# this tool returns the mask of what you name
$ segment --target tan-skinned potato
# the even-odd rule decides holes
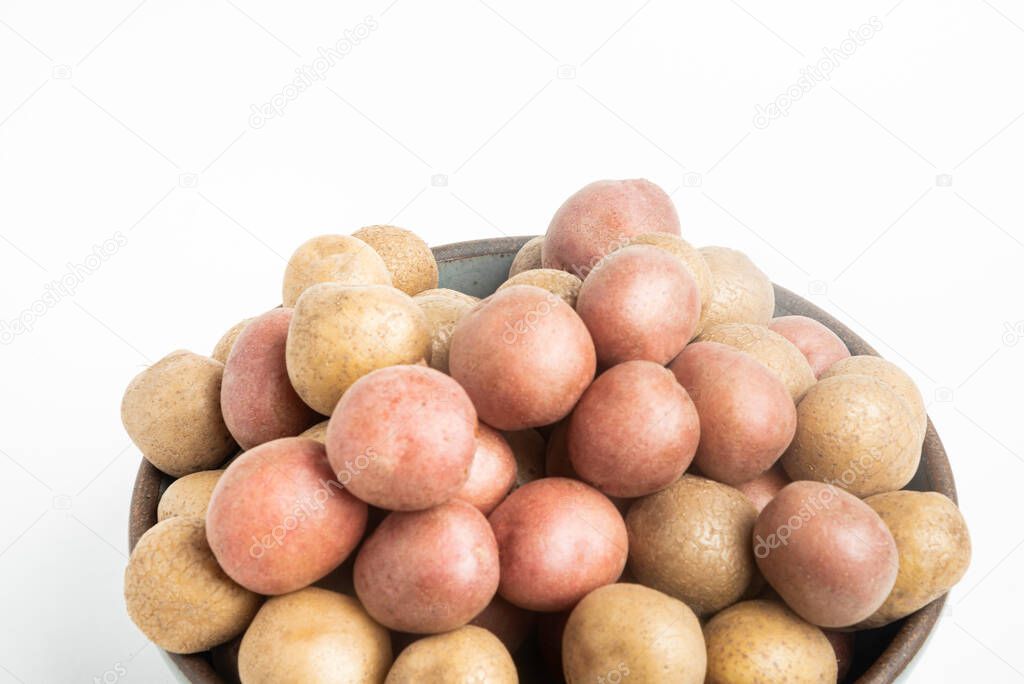
[[[510,279],[519,273],[527,270],[538,269],[542,268],[542,249],[544,240],[544,236],[536,236],[527,241],[520,249],[515,256],[509,270],[508,277]]]
[[[459,629],[435,636],[419,639],[404,649],[396,660],[384,684],[441,684],[447,682],[482,682],[488,684],[517,684],[519,680],[513,660],[499,639],[487,630],[472,625],[468,625]]]
[[[391,225],[372,225],[360,229],[352,234],[373,248],[382,259],[390,272],[393,286],[410,295],[438,287],[438,269],[436,261],[430,248],[420,237],[411,231]]]
[[[799,401],[816,380],[813,370],[805,357],[796,346],[784,337],[765,326],[746,323],[726,323],[705,328],[698,337],[697,341],[710,341],[726,344],[749,354],[762,363],[783,382],[795,402]]]
[[[699,248],[712,275],[713,289],[711,300],[704,308],[698,330],[700,331],[718,324],[735,322],[767,325],[774,314],[775,301],[773,284],[764,273],[742,252],[717,246]]]
[[[834,332],[818,321],[808,317],[795,315],[772,318],[768,325],[770,329],[786,338],[798,348],[808,361],[816,377],[820,378],[825,371],[834,363],[850,356],[849,350],[838,336]]]

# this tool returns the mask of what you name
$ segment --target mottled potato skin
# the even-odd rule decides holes
[[[638,497],[660,490],[679,478],[693,459],[700,436],[700,423],[694,404],[672,373],[660,365],[649,361],[631,361],[615,366],[599,376],[584,393],[569,419],[567,438],[569,458],[578,476],[609,496]]]
[[[707,684],[732,684],[736,682],[784,682],[796,684],[835,684],[838,674],[836,657],[832,647],[822,630],[806,622],[782,604],[769,601],[746,601],[727,608],[712,618],[703,630],[707,645]]]
[[[415,296],[413,301],[419,306],[425,315],[430,329],[431,341],[431,348],[428,360],[429,366],[444,373],[449,373],[449,353],[452,334],[457,323],[475,304],[470,301],[446,295]]]
[[[516,653],[530,633],[537,621],[537,614],[520,608],[511,604],[497,594],[488,606],[472,620],[469,624],[486,629],[498,637],[509,653]]]
[[[556,269],[529,269],[511,277],[497,289],[499,290],[516,285],[532,285],[549,291],[562,299],[571,307],[575,308],[577,299],[582,283],[580,278],[568,272]]]
[[[515,256],[509,270],[508,277],[510,279],[523,271],[542,268],[541,254],[544,241],[544,236],[536,236],[527,241]]]
[[[253,320],[252,318],[247,318],[232,326],[218,341],[211,355],[212,358],[222,363],[226,363],[229,354],[238,336],[249,322]]]
[[[751,533],[757,513],[753,506],[740,492],[729,486],[692,475],[685,475],[666,489],[638,500],[632,505],[626,518],[630,549],[629,569],[640,583],[663,592],[684,602],[700,616],[713,613],[741,599],[755,575],[755,564],[750,543]]]
[[[391,274],[393,286],[410,295],[414,295],[424,290],[438,288],[438,270],[436,261],[431,250],[425,241],[411,231],[391,225],[375,225],[362,228],[354,233],[353,237],[357,238],[369,245],[380,255]]]
[[[215,486],[224,470],[212,470],[193,473],[179,478],[170,484],[160,498],[157,510],[158,522],[174,516],[187,516],[204,518]]]
[[[564,631],[562,656],[565,678],[568,684],[588,684],[607,681],[668,682],[675,684],[702,684],[705,680],[706,660],[705,645],[698,619],[687,605],[658,591],[636,584],[621,583],[601,587],[590,593],[573,609]]]
[[[900,489],[910,481],[917,470],[921,456],[922,436],[907,405],[888,385],[872,377],[860,375],[840,375],[822,379],[808,392],[798,406],[798,424],[793,442],[781,459],[782,465],[793,480],[811,480],[835,484],[862,498],[875,494]]]
[[[354,598],[323,589],[310,587],[290,594],[269,599],[261,608],[244,636],[239,653],[240,678],[248,684],[300,684],[308,682],[381,682],[392,662],[391,642],[387,630],[374,622]]]
[[[577,303],[577,311],[593,337],[599,363],[605,367],[631,360],[648,360],[664,365],[673,359],[694,336],[700,316],[700,296],[696,281],[683,263],[665,251],[649,245],[635,245],[618,250],[606,257],[601,265],[589,275],[581,288]]]
[[[535,429],[525,429],[516,431],[506,431],[502,433],[514,453],[517,464],[516,487],[520,486],[544,476],[545,472],[546,444],[544,437]]]
[[[759,513],[775,495],[791,482],[781,464],[777,463],[769,469],[753,479],[737,485],[736,488],[744,494],[754,505]]]
[[[631,238],[627,244],[632,245],[651,245],[664,250],[680,259],[687,267],[693,276],[699,289],[702,309],[711,301],[714,286],[712,274],[701,252],[684,239],[668,233],[645,233]]]
[[[870,496],[864,502],[877,513],[892,533],[899,553],[899,569],[894,587],[879,610],[859,625],[858,629],[872,629],[892,622],[916,611],[944,594],[962,578],[970,563],[971,543],[965,520],[957,507],[950,499],[936,492],[897,491]]]
[[[735,322],[767,325],[774,313],[775,299],[772,283],[764,273],[757,268],[744,253],[724,247],[711,246],[699,248],[712,275],[714,286],[711,300],[702,312],[699,330],[703,330],[719,324]]]
[[[247,588],[265,595],[282,594],[302,588],[325,576],[345,560],[358,543],[366,527],[367,505],[354,497],[334,479],[323,445],[311,439],[294,437],[267,442],[246,452],[229,466],[216,485],[207,513],[207,536],[218,561],[228,575]]]
[[[501,433],[482,423],[478,427],[476,443],[468,478],[454,497],[466,501],[487,516],[503,500],[516,483],[517,475],[517,462],[510,446]]]
[[[122,422],[129,436],[148,461],[166,474],[176,477],[217,467],[234,452],[235,443],[223,419],[220,404],[221,386],[224,366],[220,362],[186,351],[180,350],[171,353],[137,375],[126,389],[121,406]]]
[[[692,398],[700,418],[700,441],[694,463],[704,475],[729,484],[738,484],[752,479],[771,467],[791,442],[797,426],[797,412],[789,393],[780,380],[752,356],[725,345],[713,342],[700,342],[689,345],[668,367]]]
[[[391,513],[365,541],[356,558],[354,578],[357,595],[372,617],[389,629],[417,634],[441,633],[465,625],[485,608],[495,595],[499,579],[498,549],[487,519],[475,508],[464,502],[455,500],[424,511]]]
[[[915,424],[918,428],[923,439],[928,421],[925,404],[922,395],[911,377],[896,365],[880,357],[867,355],[859,355],[836,361],[821,377],[826,378],[843,375],[866,375],[877,379],[890,386],[906,403],[912,412]]]
[[[864,502],[840,488],[816,482],[802,481],[785,486],[760,513],[754,527],[754,556],[764,577],[794,611],[807,621],[822,627],[836,628],[854,625],[871,615],[880,607],[894,585],[899,563],[896,543],[882,519]]]
[[[623,519],[612,503],[598,491],[580,482],[564,478],[544,478],[520,487],[495,509],[489,518],[500,550],[501,568],[500,595],[511,603],[527,610],[551,612],[569,608],[595,588],[612,583],[621,575],[627,557],[627,535]]]
[[[323,415],[330,415],[342,394],[360,377],[376,369],[399,364],[412,364],[428,358],[431,346],[430,328],[422,311],[407,295],[393,288],[380,286],[348,287],[330,282],[310,287],[297,302],[289,330],[286,348],[286,360],[289,377],[296,391],[308,405]]]
[[[662,232],[679,235],[680,229],[678,216],[670,198],[660,187],[644,179],[596,181],[584,187],[568,198],[556,212],[549,226],[542,248],[542,267],[570,271],[583,279],[608,254],[625,244],[634,236],[645,233]]]
[[[445,502],[457,494],[467,481],[477,445],[475,436],[477,417],[472,402],[458,383],[442,373],[426,367],[403,365],[379,369],[357,380],[340,400],[330,420],[325,441],[330,463],[340,482],[354,495],[372,505],[390,510],[422,510]]]
[[[490,631],[474,626],[466,626],[454,631],[417,640],[402,651],[388,674],[385,684],[448,684],[456,682],[495,684],[517,684],[519,680],[513,660],[505,647]]]
[[[794,401],[798,401],[816,381],[814,373],[806,359],[798,348],[781,335],[762,325],[742,323],[731,323],[717,325],[703,330],[697,341],[709,341],[722,343],[748,353],[763,364],[781,380],[791,395]]]
[[[182,516],[170,518],[158,523],[143,535],[132,552],[125,574],[124,594],[129,616],[144,634],[159,647],[174,653],[194,653],[203,651],[233,638],[244,630],[258,610],[261,598],[233,582],[221,569],[208,545],[202,519]]]
[[[293,313],[291,308],[278,308],[253,319],[238,337],[225,365],[221,390],[221,406],[225,423],[238,444],[245,450],[280,437],[296,436],[322,417],[304,403],[292,387],[288,375],[285,358],[286,341]]]
[[[481,420],[500,430],[517,430],[551,424],[566,416],[594,377],[596,360],[593,342],[582,320],[564,301],[539,287],[518,285],[497,292],[479,304],[459,321],[452,336],[449,361],[451,376],[462,385],[473,401]]]
[[[342,235],[323,235],[311,239],[301,245],[289,259],[285,272],[282,295],[284,307],[293,307],[305,290],[319,283],[335,283],[341,285],[377,285],[392,286],[392,278],[385,261],[369,245],[355,237]]]
[[[831,330],[817,320],[805,316],[791,315],[773,318],[768,325],[770,329],[786,338],[797,347],[807,360],[817,379],[834,363],[850,356],[850,352],[840,338]]]

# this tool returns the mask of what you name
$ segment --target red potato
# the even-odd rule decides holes
[[[541,260],[543,267],[569,271],[584,279],[604,256],[627,244],[632,237],[646,233],[659,232],[680,235],[679,218],[670,197],[658,186],[645,179],[627,180],[603,180],[588,184],[568,198],[556,212],[549,226],[543,243]]]
[[[774,496],[792,481],[788,476],[779,462],[772,467],[751,480],[735,486],[754,504],[759,513]]]
[[[293,312],[292,308],[278,308],[251,320],[238,336],[226,361],[221,389],[221,407],[225,423],[234,438],[244,450],[275,439],[297,435],[321,419],[320,415],[302,401],[291,385],[285,361],[285,350],[288,331]]]
[[[719,343],[703,342],[689,345],[670,365],[670,369],[692,398],[700,418],[700,441],[694,463],[706,477],[728,484],[739,484],[755,478],[773,465],[787,448],[795,434],[797,412],[790,394],[779,379],[750,355]]]
[[[531,286],[513,286],[491,295],[462,317],[453,332],[449,359],[450,375],[463,386],[474,404],[481,420],[500,430],[517,430],[551,424],[566,416],[594,377],[596,360],[593,342],[582,320],[562,299],[543,289]]]
[[[424,511],[391,513],[364,543],[357,555],[355,566],[355,587],[358,597],[372,617],[389,629],[417,634],[441,633],[463,626],[485,609],[495,595],[499,580],[499,557],[495,537],[485,517],[471,505],[461,501],[451,501]]]
[[[700,437],[700,423],[694,404],[672,373],[659,364],[648,361],[628,361],[612,368],[598,377],[585,392],[570,417],[567,438],[568,451],[571,464],[580,477],[607,495],[618,497],[640,497],[662,489],[680,477],[693,459]]]
[[[285,438],[265,443],[242,454],[227,468],[215,487],[207,512],[206,529],[211,549],[225,572],[242,586],[260,594],[277,595],[300,589],[324,577],[345,560],[361,539],[367,522],[367,505],[353,496],[335,480],[322,444],[308,438]]]
[[[372,505],[390,510],[412,511],[429,508],[450,500],[466,484],[476,447],[476,412],[468,396],[454,380],[440,372],[423,366],[404,365],[379,369],[357,380],[341,398],[332,415],[326,434],[327,454],[338,478],[355,496]]]
[[[818,482],[800,481],[786,486],[761,512],[754,526],[754,553],[758,566],[765,578],[791,608],[808,622],[822,627],[835,628],[851,626],[872,615],[887,598],[896,580],[899,560],[895,540],[883,520],[864,502],[844,490]]]
[[[822,630],[829,641],[835,654],[837,662],[838,674],[837,680],[840,682],[844,681],[852,665],[854,656],[855,644],[855,633],[830,630]]]
[[[768,325],[769,329],[783,336],[796,346],[806,358],[817,379],[835,362],[850,356],[849,350],[838,336],[823,324],[809,317],[794,315],[773,318]]]
[[[478,427],[476,446],[467,480],[454,497],[472,504],[486,516],[501,502],[516,483],[517,475],[517,461],[510,445],[500,433],[481,422]]]
[[[583,483],[565,478],[545,478],[525,485],[514,492],[491,513],[490,520],[499,547],[501,563],[501,580],[499,592],[503,598],[524,609],[547,612],[561,611],[571,607],[593,589],[616,581],[626,564],[628,539],[624,520],[610,500],[599,492]]]
[[[486,629],[499,638],[511,654],[515,654],[528,636],[537,621],[537,614],[517,607],[496,595],[488,606],[468,624],[477,626]]]
[[[631,360],[644,359],[664,365],[671,361],[695,335],[701,312],[700,293],[696,282],[688,268],[677,258],[662,249],[647,245],[635,245],[623,248],[608,256],[584,281],[577,300],[576,311],[587,327],[594,341],[598,362],[605,367]]]

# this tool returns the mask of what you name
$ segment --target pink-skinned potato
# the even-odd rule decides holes
[[[848,348],[836,334],[820,322],[806,316],[792,315],[773,318],[768,325],[769,329],[783,336],[796,346],[808,361],[816,378],[820,378],[823,373],[836,362],[850,356]]]
[[[478,427],[476,446],[468,476],[462,488],[458,490],[455,497],[473,505],[485,515],[489,514],[507,495],[517,482],[517,462],[511,447],[502,434],[481,422]]]
[[[759,513],[774,496],[792,481],[788,476],[780,463],[776,464],[753,479],[735,486],[754,504]]]

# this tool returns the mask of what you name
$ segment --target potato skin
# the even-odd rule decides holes
[[[688,269],[696,281],[700,294],[701,308],[707,306],[713,293],[713,278],[710,270],[701,252],[681,237],[667,233],[646,233],[632,237],[626,245],[651,245],[664,250],[680,259]]]
[[[557,269],[545,269],[538,268],[523,271],[511,277],[497,288],[499,290],[516,285],[530,285],[542,288],[560,297],[571,307],[575,308],[579,292],[582,285],[582,280],[573,274]]]
[[[537,620],[537,614],[520,608],[511,604],[496,594],[489,605],[468,624],[486,629],[498,637],[501,642],[511,654],[515,654],[529,635]]]
[[[253,320],[253,318],[247,318],[237,323],[228,330],[224,334],[218,341],[211,354],[211,358],[225,364],[237,338],[247,324]]]
[[[599,267],[588,276],[580,290],[576,310],[592,335],[599,363],[605,367],[631,360],[648,360],[664,365],[671,361],[695,335],[700,316],[700,295],[696,282],[687,267],[678,259],[663,250],[646,244],[622,248],[607,256]]]
[[[711,300],[703,311],[699,327],[701,331],[722,323],[751,323],[766,325],[774,314],[775,301],[773,284],[764,273],[742,252],[717,246],[699,248],[711,272],[714,285]]]
[[[226,573],[243,586],[265,595],[284,594],[304,587],[325,576],[345,560],[358,543],[366,527],[367,505],[354,497],[334,479],[323,445],[311,439],[294,437],[267,442],[244,453],[227,468],[214,489],[207,514],[207,534],[211,548]]]
[[[580,482],[564,478],[544,478],[520,487],[501,503],[489,517],[500,552],[501,568],[500,595],[511,603],[527,610],[553,612],[569,608],[595,588],[614,582],[621,574],[626,562],[627,550],[627,534],[623,519],[612,503],[598,491]]]
[[[498,548],[486,518],[476,509],[465,502],[454,500],[423,511],[391,513],[365,541],[356,557],[354,578],[357,595],[371,616],[389,629],[417,634],[428,634],[449,631],[465,625],[488,605],[495,594],[499,579]]]
[[[515,256],[509,269],[508,278],[510,279],[523,271],[542,268],[541,254],[544,241],[544,236],[536,236],[527,241],[520,249]]]
[[[212,492],[224,471],[220,470],[195,472],[177,479],[169,485],[160,498],[157,510],[157,520],[162,521],[173,516],[189,516],[204,519]]]
[[[516,484],[517,476],[517,463],[511,447],[501,433],[482,423],[477,428],[476,444],[468,477],[463,485],[456,493],[454,497],[473,505],[486,516],[502,501]]]
[[[737,485],[736,488],[740,491],[752,502],[759,513],[778,492],[792,481],[786,474],[780,463],[776,463],[769,469],[753,479]]]
[[[867,355],[859,355],[837,361],[826,371],[822,374],[822,378],[844,375],[866,375],[877,379],[890,386],[906,403],[920,432],[922,439],[927,429],[928,418],[923,397],[912,378],[898,366],[880,357]]]
[[[867,619],[858,625],[858,629],[872,629],[892,622],[913,613],[944,594],[962,578],[970,564],[971,542],[965,520],[957,507],[950,499],[936,492],[896,491],[874,495],[865,499],[865,503],[877,513],[892,533],[899,553],[899,569],[893,589],[880,608]]]
[[[899,563],[897,547],[892,535],[880,517],[864,502],[838,487],[810,481],[801,481],[786,485],[760,513],[754,527],[754,553],[759,569],[771,586],[797,614],[809,622],[822,627],[835,628],[851,626],[873,614],[882,604],[894,585]]]
[[[148,461],[168,475],[178,477],[194,472],[215,468],[226,460],[235,449],[235,442],[224,422],[220,405],[220,395],[224,366],[215,360],[182,350],[171,353],[137,375],[126,389],[121,406],[122,422],[129,436]]]
[[[836,684],[838,673],[837,660],[831,644],[821,629],[806,622],[782,604],[769,601],[746,601],[728,608],[714,616],[703,629],[707,644],[708,669],[706,684],[731,684],[737,682],[785,682],[813,684]]]
[[[451,378],[435,370],[420,366],[400,365],[377,370],[357,380],[340,400],[329,422],[325,442],[330,463],[340,482],[355,496],[372,505],[390,510],[412,511],[426,509],[452,499],[466,483],[476,450],[476,411],[464,390]]]
[[[565,626],[562,659],[566,683],[577,684],[610,681],[668,682],[675,684],[702,684],[705,680],[706,660],[705,645],[699,621],[691,609],[682,602],[655,590],[637,584],[619,583],[598,588],[586,596],[573,610]]]
[[[584,393],[569,419],[567,438],[568,454],[573,467],[580,477],[607,495],[618,497],[639,497],[660,490],[679,478],[693,459],[700,436],[699,417],[692,401],[670,371],[651,361],[630,361],[613,367],[599,376]]]
[[[823,373],[834,363],[850,356],[849,350],[839,337],[830,329],[815,319],[798,315],[792,315],[773,318],[768,325],[770,329],[786,338],[797,347],[807,360],[817,378],[821,378]]]
[[[813,370],[799,349],[784,337],[765,326],[745,323],[728,323],[705,328],[697,339],[701,341],[711,341],[726,344],[749,354],[762,363],[783,382],[796,403],[816,381]]]
[[[420,292],[413,296],[414,301],[424,297],[441,296],[459,300],[473,305],[481,300],[479,298],[459,291],[447,288],[432,288]]]
[[[202,519],[188,516],[179,516],[162,521],[143,534],[132,553],[125,574],[124,594],[129,616],[144,634],[158,646],[173,653],[197,653],[230,640],[244,630],[258,610],[261,598],[232,581],[219,566],[207,542]]]
[[[679,219],[671,199],[661,188],[645,179],[603,180],[588,184],[568,198],[557,210],[548,228],[542,248],[542,267],[569,271],[584,279],[603,257],[624,244],[633,236],[653,232],[664,232],[676,235],[680,233]]]
[[[669,366],[679,382],[688,391],[700,417],[700,441],[694,463],[704,475],[725,483],[738,484],[753,479],[772,466],[789,445],[797,428],[797,412],[790,395],[780,380],[752,356],[717,342],[697,342],[689,345]]]
[[[293,313],[291,308],[278,308],[253,319],[239,335],[225,365],[221,393],[221,406],[225,423],[241,449],[249,449],[265,442],[284,437],[295,436],[318,421],[322,417],[303,402],[292,386],[288,376],[285,358],[286,341]]]
[[[474,306],[473,302],[450,296],[442,295],[414,296],[413,301],[421,308],[427,320],[431,337],[431,348],[427,359],[429,366],[443,373],[449,373],[449,355],[452,334],[457,323]]]
[[[332,283],[351,286],[372,285],[392,286],[392,277],[385,262],[372,247],[355,237],[344,235],[322,235],[306,241],[291,256],[286,267],[282,291],[283,306],[293,308],[304,291],[318,283]]]
[[[354,598],[323,589],[309,587],[299,591],[270,599],[262,606],[242,640],[238,658],[240,678],[248,684],[282,684],[329,681],[364,682],[382,682],[392,662],[391,642],[387,630],[374,622]]]
[[[321,443],[325,443],[327,427],[329,423],[329,419],[327,420],[323,420],[308,428],[297,436],[302,437],[307,437]]]
[[[468,625],[454,631],[417,640],[402,651],[388,674],[385,684],[448,684],[454,682],[479,682],[489,684],[517,684],[519,680],[513,660],[498,638],[488,631],[478,627]]]
[[[368,244],[381,257],[390,273],[393,286],[411,296],[425,290],[438,288],[438,267],[432,252],[426,242],[413,232],[399,227],[387,225],[374,225],[358,229],[352,236]]]
[[[596,360],[593,342],[582,320],[563,300],[540,288],[518,285],[494,293],[465,315],[456,326],[452,337],[449,361],[451,376],[463,386],[475,405],[480,419],[499,430],[518,430],[551,424],[566,416],[594,377]]]

